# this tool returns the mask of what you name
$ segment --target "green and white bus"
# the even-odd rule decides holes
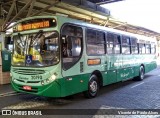
[[[95,25],[81,21],[61,16],[55,16],[39,16],[27,18],[22,20],[18,21],[14,27],[14,32],[12,37],[14,41],[13,48],[11,72],[10,71],[11,79],[11,84],[15,91],[49,97],[63,97],[71,95],[78,93],[83,92],[85,96],[91,98],[96,96],[98,91],[100,87],[114,83],[127,80],[133,78],[139,80],[144,80],[144,74],[156,68],[157,67],[156,60],[156,40],[153,38],[146,37],[112,29],[101,26]]]

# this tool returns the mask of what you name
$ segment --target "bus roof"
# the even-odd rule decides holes
[[[26,18],[19,21],[15,24],[15,25],[26,20],[31,20],[37,18],[53,18],[57,17],[57,20],[65,19],[66,21],[64,22],[69,23],[71,23],[82,26],[87,27],[88,27],[100,30],[112,32],[118,34],[120,34],[132,37],[136,37],[138,40],[139,43],[142,39],[143,40],[152,42],[156,42],[156,38],[154,37],[148,37],[143,35],[135,34],[119,30],[107,27],[94,24],[82,21],[83,20],[79,20],[71,18],[64,16],[58,15],[55,15],[51,16],[35,16]]]
[[[111,28],[110,28],[103,26],[93,24],[89,23],[83,21],[70,18],[63,16],[57,16],[59,15],[55,16],[59,18],[57,19],[65,18],[66,19],[68,23],[72,23],[83,26],[88,27],[94,28],[97,29],[111,32],[119,34],[126,35],[132,37],[134,37],[138,39],[138,42],[141,42],[141,40],[145,40],[147,42],[156,42],[156,38],[154,37],[149,37],[137,34],[135,34],[119,30]]]

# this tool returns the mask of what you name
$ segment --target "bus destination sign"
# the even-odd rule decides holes
[[[56,25],[56,20],[54,19],[31,19],[33,20],[28,20],[24,22],[19,23],[18,25],[14,27],[14,32],[16,32],[30,30],[38,29],[43,28],[55,27]]]

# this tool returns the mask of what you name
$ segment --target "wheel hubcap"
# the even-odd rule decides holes
[[[96,81],[92,81],[90,85],[90,88],[91,92],[96,92],[97,90],[97,82]]]
[[[144,75],[143,70],[142,69],[141,75],[141,79],[143,79]]]
[[[141,73],[141,79],[145,78],[144,77],[144,73],[142,68]]]

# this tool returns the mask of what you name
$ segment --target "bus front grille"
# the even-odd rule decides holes
[[[14,69],[16,68],[12,69],[13,72],[18,74],[29,75],[33,75],[44,74],[46,72],[44,70],[40,70],[32,69]]]
[[[16,80],[23,83],[28,83],[32,84],[33,82],[33,84],[38,83],[40,83],[40,81],[28,81],[17,79]]]

